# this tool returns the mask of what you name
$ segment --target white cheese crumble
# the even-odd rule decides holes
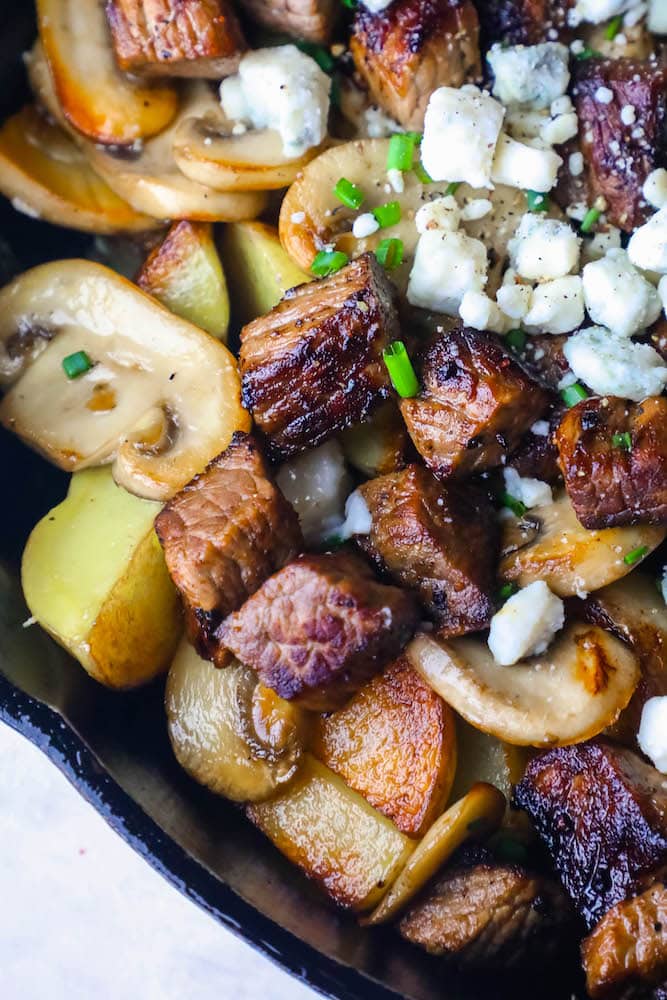
[[[580,176],[584,170],[584,160],[582,152],[573,152],[568,159],[568,167],[570,174],[574,177]]]
[[[579,0],[571,11],[568,19],[571,26],[576,27],[582,20],[591,23],[601,23],[627,11],[637,6],[637,0]]]
[[[648,11],[647,26],[649,31],[658,34],[667,35],[667,5],[664,0],[649,0],[648,5]]]
[[[400,124],[384,113],[381,109],[376,106],[372,106],[364,110],[365,130],[369,138],[384,138],[389,137],[393,134],[402,131]]]
[[[584,240],[582,248],[582,262],[585,264],[595,260],[599,260],[607,254],[609,250],[621,247],[621,230],[609,224],[605,230],[601,230],[595,233],[592,238],[588,238]]]
[[[478,330],[505,333],[509,328],[508,319],[503,314],[497,303],[482,291],[468,290],[464,294],[459,307],[459,315],[465,325]]]
[[[551,103],[565,93],[570,79],[568,64],[568,49],[563,45],[553,41],[530,46],[518,45],[503,48],[499,43],[494,44],[487,55],[487,60],[494,74],[493,95],[505,105],[518,104],[529,106],[534,109],[544,109],[550,107]]]
[[[659,282],[657,287],[658,293],[660,297],[663,309],[667,317],[667,275],[661,278]]]
[[[661,274],[667,274],[667,205],[665,205],[642,226],[635,231],[628,244],[628,252],[630,259],[635,266],[643,270],[655,271]]]
[[[492,166],[491,179],[496,183],[546,193],[555,185],[559,168],[563,162],[560,156],[549,149],[538,149],[519,142],[502,133],[498,140]]]
[[[563,348],[564,355],[577,379],[589,386],[592,391],[599,395],[615,395],[638,402],[647,397],[660,394],[667,384],[667,367],[658,353],[651,346],[634,342],[630,339],[613,334],[601,327],[593,326],[579,331],[567,340]]]
[[[363,5],[369,10],[374,13],[379,13],[388,7],[393,0],[363,0]]]
[[[379,224],[372,213],[368,212],[360,215],[354,220],[352,231],[353,235],[356,239],[362,239],[371,236],[380,228]]]
[[[407,290],[407,299],[412,305],[457,317],[463,297],[467,291],[482,291],[487,279],[487,253],[483,243],[460,232],[447,232],[438,230],[424,232],[419,238]]]
[[[524,325],[529,333],[542,333],[557,334],[570,332],[580,326],[584,320],[584,306],[582,282],[580,276],[568,276],[539,284],[533,291],[530,308],[524,319]]]
[[[340,541],[346,541],[352,537],[359,535],[368,535],[372,526],[372,517],[369,509],[361,493],[356,490],[348,496],[345,505],[345,520],[336,533]]]
[[[528,212],[523,215],[513,237],[508,242],[511,266],[522,277],[532,281],[543,282],[566,276],[578,266],[581,240],[567,223],[545,217],[535,213]]]
[[[488,215],[493,209],[493,203],[488,199],[479,198],[472,199],[465,204],[461,210],[461,220],[465,222],[468,221],[476,221]]]
[[[667,169],[661,167],[651,172],[647,177],[642,189],[643,195],[647,202],[658,210],[667,205]]]
[[[291,44],[252,51],[242,57],[237,74],[224,79],[220,86],[220,99],[223,110],[228,118],[256,129],[269,128],[277,130],[281,134],[284,156],[295,159],[322,142],[327,133],[331,80],[312,58]]]
[[[455,198],[451,195],[447,195],[426,203],[420,207],[415,217],[415,223],[417,230],[420,234],[433,230],[449,231],[454,232],[459,228],[461,217],[461,210]]]
[[[613,91],[609,88],[605,86],[599,86],[594,93],[594,100],[598,103],[604,104],[606,105],[612,103],[614,96]]]
[[[644,704],[637,739],[642,752],[651,759],[656,769],[662,773],[667,775],[667,696],[657,696],[650,699]]]
[[[606,327],[617,335],[630,337],[654,323],[660,315],[662,305],[656,289],[639,272],[631,263],[624,249],[611,249],[603,259],[585,265],[582,275],[585,305],[591,319],[595,324]]]
[[[286,498],[292,504],[297,514],[307,544],[320,544],[337,533],[344,520],[344,504],[353,484],[346,468],[342,449],[338,441],[332,440],[314,449],[308,450],[281,466],[276,475],[276,482]]]
[[[392,168],[387,171],[387,178],[392,190],[397,194],[401,194],[404,192],[405,184],[403,174],[399,169]]]
[[[523,477],[513,468],[508,466],[503,471],[506,491],[513,497],[523,503],[528,508],[550,505],[553,501],[552,489],[548,483],[529,477]]]
[[[532,288],[528,285],[509,283],[504,283],[497,291],[496,296],[497,302],[504,314],[514,320],[522,320],[529,310],[532,296]]]
[[[636,119],[636,108],[632,105],[624,105],[621,111],[620,116],[622,123],[629,126],[635,123]]]
[[[475,188],[490,186],[493,157],[505,112],[503,106],[488,94],[471,85],[460,88],[442,87],[431,93],[425,116],[421,153],[424,168],[435,181],[465,181]]]
[[[538,420],[530,427],[530,431],[537,436],[548,436],[550,430],[550,426],[548,421],[544,420]]]
[[[565,618],[563,601],[552,592],[544,581],[535,581],[512,596],[491,620],[488,644],[495,661],[502,666],[511,666],[526,657],[540,654],[546,650],[557,632],[563,627]]]

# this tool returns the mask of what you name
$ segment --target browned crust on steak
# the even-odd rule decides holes
[[[254,20],[267,27],[281,31],[298,38],[318,43],[326,43],[330,38],[341,8],[340,0],[240,0],[240,6],[247,11]]]
[[[515,469],[520,476],[537,479],[554,485],[561,482],[561,475],[558,463],[558,453],[554,440],[554,433],[560,423],[564,407],[558,406],[549,414],[545,415],[544,419],[549,428],[547,434],[537,434],[530,430],[525,434],[517,450],[513,452],[508,460],[507,465]]]
[[[477,7],[480,19],[484,47],[488,49],[495,41],[513,45],[534,45],[542,42],[557,40],[563,41],[568,39],[570,35],[567,24],[568,12],[576,0],[477,0]]]

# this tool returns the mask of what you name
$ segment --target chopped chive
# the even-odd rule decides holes
[[[509,347],[516,352],[521,352],[524,348],[526,343],[527,337],[524,331],[520,329],[511,329],[506,335],[505,339]]]
[[[324,539],[324,545],[325,549],[333,550],[337,549],[341,547],[345,544],[345,540],[337,534],[333,534]]]
[[[345,266],[349,261],[348,255],[340,251],[320,251],[316,255],[311,266],[311,272],[318,277],[325,277],[335,273]]]
[[[623,23],[623,19],[622,16],[615,16],[610,22],[605,31],[605,38],[611,42],[619,32]]]
[[[505,491],[502,495],[501,498],[503,506],[511,510],[517,517],[521,517],[526,513],[527,507],[522,501]]]
[[[62,359],[62,367],[68,379],[72,380],[77,378],[89,371],[94,366],[86,351],[80,350]]]
[[[602,58],[602,53],[590,47],[586,47],[580,51],[582,52],[577,53],[575,57],[579,61],[583,61],[588,60],[592,58]]]
[[[632,566],[643,558],[648,552],[648,546],[644,545],[632,550],[625,555],[623,560],[626,565]]]
[[[321,46],[304,41],[297,41],[296,46],[303,52],[315,60],[322,70],[327,74],[331,73],[335,66],[335,60],[329,51],[325,48]]]
[[[453,196],[456,192],[460,186],[461,182],[450,182],[447,187],[445,191],[445,196]]]
[[[413,167],[414,172],[418,179],[422,184],[429,184],[433,183],[433,180],[423,166],[422,162],[418,161]]]
[[[516,583],[512,582],[509,582],[502,585],[499,590],[498,595],[500,601],[506,601],[519,591]]]
[[[340,108],[340,79],[339,74],[334,74],[331,78],[330,101],[332,107],[336,108]]]
[[[383,353],[383,358],[396,392],[403,398],[411,398],[419,394],[419,383],[404,343],[400,341],[394,341]]]
[[[387,160],[387,170],[397,170],[404,172],[411,170],[413,165],[414,149],[416,142],[415,137],[416,133],[399,133],[391,136]]]
[[[529,211],[536,213],[548,212],[550,206],[550,201],[548,193],[540,192],[528,189],[524,192],[526,199]]]
[[[357,0],[341,0],[342,4],[349,9],[354,9],[356,6]]]
[[[580,383],[577,382],[561,390],[560,395],[563,401],[568,407],[572,407],[583,400],[588,398],[588,392]]]
[[[632,438],[630,432],[613,433],[612,442],[613,447],[621,449],[628,452],[632,451]]]
[[[364,199],[363,193],[358,186],[344,177],[341,177],[334,188],[334,193],[339,200],[349,208],[356,210],[360,208]]]
[[[401,264],[403,259],[403,241],[397,238],[389,238],[381,241],[376,248],[375,254],[378,261],[386,270],[392,271]]]
[[[372,210],[374,216],[380,227],[387,228],[397,224],[401,218],[401,207],[399,201],[390,201]]]
[[[586,233],[590,232],[599,219],[602,213],[599,209],[591,208],[587,212],[580,225],[580,230],[582,233]]]

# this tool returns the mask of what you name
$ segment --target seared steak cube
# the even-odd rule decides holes
[[[398,655],[410,637],[419,619],[418,605],[412,596],[394,587],[377,582],[368,566],[360,557],[346,553],[300,557],[272,577],[235,613],[228,618],[220,629],[220,640],[244,663],[256,670],[262,682],[284,698],[298,701],[306,707],[318,711],[330,710],[341,706],[361,685]]]
[[[229,613],[237,609],[270,575],[290,561],[304,546],[296,514],[273,482],[264,458],[251,435],[236,433],[227,449],[170,501],[156,517],[156,530],[164,551],[168,570],[185,602],[188,633],[202,656],[224,663],[225,656],[215,637],[215,629]]]
[[[637,61],[629,59],[588,59],[577,64],[573,95],[579,120],[582,149],[587,169],[589,200],[591,205],[599,195],[606,200],[608,221],[628,232],[642,224],[655,210],[643,199],[642,188],[648,174],[663,164],[667,102],[667,70],[655,60]],[[632,121],[626,123],[623,108],[633,108]]]
[[[568,335],[539,334],[529,336],[521,355],[521,361],[528,373],[552,390],[556,391],[562,378],[569,370],[569,365],[563,351]]]
[[[373,518],[370,534],[357,536],[358,543],[379,568],[388,573],[401,585],[416,591],[425,609],[438,625],[441,635],[450,637],[485,628],[494,612],[494,595],[499,537],[495,512],[489,500],[469,487],[464,491],[438,483],[422,466],[410,465],[405,469],[367,482],[359,488]]]
[[[554,440],[554,434],[562,419],[563,407],[557,407],[541,421],[536,422],[524,436],[518,448],[512,454],[507,462],[522,477],[533,478],[553,484],[560,483],[561,475],[558,463],[558,452]]]
[[[121,69],[136,73],[218,79],[235,72],[242,52],[246,47],[235,13],[227,0],[107,0],[106,9],[117,61]]]
[[[361,3],[357,8],[350,48],[357,70],[367,85],[374,101],[406,128],[422,130],[427,102],[433,91],[442,86],[458,87],[467,82],[474,82],[481,77],[477,13],[471,0],[394,0],[389,7],[375,14]]]
[[[507,455],[517,447],[522,436],[547,408],[549,401],[548,393],[533,381],[493,335],[465,328],[434,337],[427,349],[421,363],[421,392],[416,398],[401,400],[401,411],[413,441],[427,465],[437,477],[466,476],[499,465]]]
[[[532,45],[547,41],[560,40],[567,36],[567,18],[570,8],[574,6],[574,0],[477,0],[485,48],[498,41],[512,45]]]
[[[328,278],[293,288],[271,312],[245,326],[242,332],[240,357],[244,403],[252,411],[256,424],[267,437],[271,456],[282,459],[317,445],[339,431],[363,420],[379,401],[390,396],[390,382],[381,352],[400,335],[393,289],[373,254],[364,255]]]
[[[515,803],[529,814],[540,836],[550,852],[556,869],[578,912],[590,928],[614,905],[640,891],[667,862],[667,783],[662,775],[631,751],[599,739],[589,743],[555,749],[535,757],[528,765],[524,777],[515,789]]]
[[[667,523],[667,400],[663,397],[650,397],[639,403],[631,403],[616,396],[585,400],[566,411],[556,432],[559,460],[569,497],[578,519],[585,528],[592,529],[639,523],[656,524]]]
[[[247,11],[259,24],[295,37],[318,43],[327,43],[340,10],[339,0],[240,0],[240,6]]]

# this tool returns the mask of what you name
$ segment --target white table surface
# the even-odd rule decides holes
[[[169,885],[138,856],[105,823],[40,751],[0,722],[0,997],[5,1000],[260,1000],[313,1000],[317,996],[235,937]]]

